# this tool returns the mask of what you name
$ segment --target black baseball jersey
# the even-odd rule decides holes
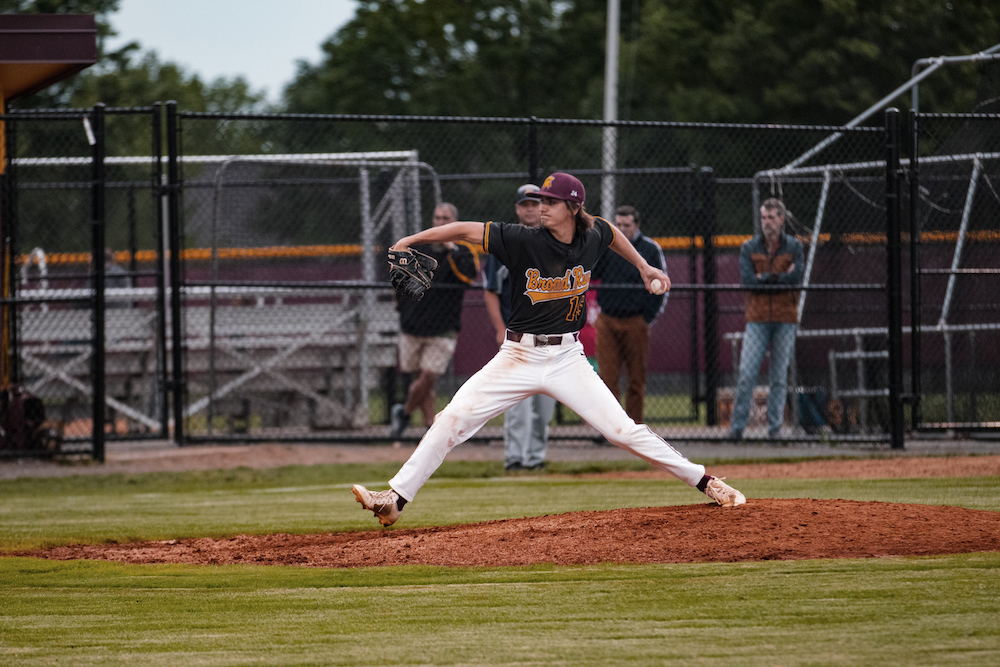
[[[521,333],[548,334],[569,333],[579,331],[587,321],[586,296],[593,266],[613,241],[615,232],[613,227],[602,218],[596,218],[593,227],[583,235],[575,234],[571,244],[560,243],[546,228],[493,222],[487,223],[483,243],[483,249],[493,255],[509,269],[512,289],[512,310],[508,326],[509,330]]]

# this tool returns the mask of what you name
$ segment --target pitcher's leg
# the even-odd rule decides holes
[[[531,468],[544,463],[547,451],[548,435],[548,430],[555,406],[555,399],[543,394],[537,394],[524,401],[531,404],[530,436],[525,450],[523,466]]]
[[[593,371],[582,352],[582,347],[578,343],[579,355],[570,353],[561,361],[560,372],[547,375],[544,382],[544,391],[578,414],[599,431],[612,443],[631,452],[659,469],[670,473],[695,488],[705,475],[705,467],[688,460],[643,424],[636,424],[627,414],[597,374]]]
[[[529,447],[532,424],[532,397],[529,397],[509,408],[505,414],[504,423],[505,467],[515,465],[528,466],[527,459],[527,451]]]
[[[771,347],[771,360],[769,372],[769,381],[770,389],[768,401],[768,427],[770,435],[775,435],[779,433],[784,420],[784,410],[786,402],[788,369],[793,352],[796,335],[797,325],[789,323],[772,324]]]
[[[388,484],[406,501],[412,501],[416,493],[439,466],[450,451],[473,435],[488,421],[530,395],[538,384],[530,362],[521,360],[504,345],[496,357],[462,385],[449,404],[437,417],[412,455]]]

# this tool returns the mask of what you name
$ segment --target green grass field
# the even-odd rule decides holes
[[[1000,664],[1000,552],[936,557],[720,564],[496,568],[403,567],[335,570],[289,567],[132,566],[100,562],[0,558],[0,665],[155,665],[552,665],[662,664],[705,665],[973,665]],[[348,489],[351,482],[383,483],[397,466],[388,464],[29,479],[0,482],[0,549],[8,551],[46,545],[256,533],[372,530],[375,521],[358,507]],[[612,507],[703,503],[705,498],[676,482],[535,476],[501,477],[499,463],[447,462],[397,524],[403,528]],[[732,480],[751,497],[805,497],[945,504],[1000,512],[1000,478],[855,480]],[[600,469],[604,464],[566,464],[567,471]],[[640,464],[624,461],[615,468],[638,468]]]

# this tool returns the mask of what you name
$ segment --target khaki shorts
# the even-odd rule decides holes
[[[400,333],[399,346],[400,370],[405,373],[412,373],[422,369],[441,376],[446,370],[456,348],[457,338],[455,334],[434,337],[416,336]]]

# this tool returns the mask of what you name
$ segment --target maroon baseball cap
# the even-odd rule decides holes
[[[533,196],[540,197],[546,197],[584,204],[586,195],[585,190],[579,179],[567,173],[561,172],[555,172],[546,178],[540,190]]]

